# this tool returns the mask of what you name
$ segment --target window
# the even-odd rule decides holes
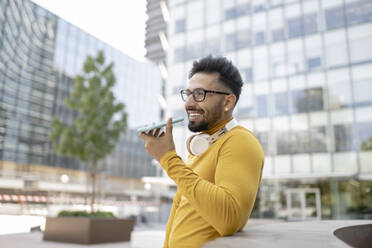
[[[285,115],[289,114],[288,105],[288,93],[286,92],[282,92],[284,93],[278,93],[274,95],[275,103],[275,115]]]
[[[186,24],[185,19],[179,19],[181,20],[176,20],[175,25],[175,33],[180,33],[185,32],[186,28]]]
[[[317,32],[318,30],[317,14],[315,12],[314,14],[310,14],[306,15],[303,17],[304,27],[304,35],[312,34]]]
[[[310,147],[310,143],[309,134],[307,130],[292,130],[290,137],[290,152],[293,153],[304,153],[309,152]]]
[[[220,39],[216,37],[215,38],[211,38],[206,41],[204,45],[204,49],[205,53],[204,53],[205,55],[212,54],[219,54],[220,52]]]
[[[256,116],[259,117],[267,117],[268,115],[268,99],[266,95],[258,95],[256,98]]]
[[[325,10],[325,18],[326,26],[327,30],[330,30],[338,28],[345,26],[345,19],[344,15],[343,6],[339,6],[337,7]]]
[[[190,60],[194,59],[199,58],[203,51],[202,47],[202,43],[193,43],[195,44],[190,44],[188,45],[186,55],[185,53],[186,60]]]
[[[323,90],[323,88],[312,88],[307,90],[306,91],[307,97],[307,101],[308,111],[320,111],[324,109]]]
[[[372,127],[372,122],[361,122],[363,123],[358,123],[357,126],[359,142],[359,146],[360,150],[365,151],[371,151],[372,149],[372,132],[371,125]]]
[[[323,110],[324,106],[323,95],[323,89],[321,88],[311,88],[311,89],[292,91],[292,113],[301,113],[311,111],[318,111]]]
[[[335,151],[339,152],[342,151],[348,151],[352,150],[352,142],[353,138],[352,131],[352,125],[350,124],[340,124],[338,125],[334,125],[334,133]]]
[[[270,154],[268,149],[269,147],[269,136],[267,132],[258,132],[256,133],[255,134],[255,135],[260,142],[263,148],[266,155]]]
[[[325,37],[325,51],[327,66],[329,68],[342,66],[347,64],[349,60],[348,61],[346,35],[345,31],[342,29],[340,30],[330,32],[326,32]]]
[[[252,82],[253,77],[252,72],[252,68],[250,67],[248,68],[246,68],[242,69],[243,75],[244,73],[244,78],[246,82]]]
[[[248,15],[250,12],[250,7],[251,9],[250,3],[245,3],[247,4],[242,4],[235,7],[231,8],[225,10],[225,20],[228,20],[237,18],[241,16]]]
[[[251,43],[251,39],[250,30],[240,30],[242,31],[238,31],[236,35],[236,43],[237,49],[241,49],[245,48],[250,47]]]
[[[174,63],[176,63],[183,62],[185,59],[184,51],[184,47],[180,47],[182,48],[175,48],[174,51]]]
[[[372,78],[368,79],[359,81],[353,83],[354,90],[355,104],[359,106],[368,105],[372,105],[372,93],[371,95],[372,89]]]
[[[350,57],[351,63],[368,62],[372,60],[372,51],[370,48],[372,41],[372,35],[370,31],[372,26],[372,24],[364,24],[366,25],[362,25],[354,26],[349,28],[350,53]]]
[[[347,107],[351,106],[352,101],[351,100],[351,91],[349,82],[331,82],[329,85],[328,91],[330,104],[330,108],[333,109],[347,108]]]
[[[239,118],[250,118],[254,116],[253,112],[254,112],[252,107],[239,107],[236,115]],[[241,101],[241,98],[238,100]]]
[[[298,17],[296,18],[292,18],[287,21],[288,29],[288,36],[289,38],[293,38],[297,37],[302,36],[303,32],[302,23],[302,18]]]
[[[293,91],[291,92],[292,102],[292,113],[298,113],[305,112],[307,111],[306,102],[306,95],[305,90],[296,90],[298,91]]]
[[[277,143],[276,144],[277,154],[279,155],[290,154],[290,132],[288,131],[283,131],[281,132],[277,132],[276,135],[276,139]]]
[[[288,37],[291,38],[299,37],[299,36],[311,34],[316,33],[318,30],[317,13],[312,13],[314,14],[309,14],[302,17],[300,17],[292,18],[287,21],[288,29]]]
[[[362,0],[354,2],[353,2],[346,5],[346,15],[347,23],[348,25],[365,23],[367,22],[371,22],[372,20],[372,2],[368,0]]]
[[[227,52],[234,51],[236,50],[235,35],[236,34],[229,34],[225,35],[225,51]]]
[[[311,151],[309,152],[319,152],[317,153],[323,152],[327,152],[327,139],[326,130],[325,126],[319,126],[317,127],[311,127],[310,130],[310,143]]]
[[[261,45],[265,43],[265,33],[262,31],[255,33],[255,44],[256,46]]]
[[[260,12],[265,11],[265,7],[264,3],[260,3],[262,4],[254,5],[253,8],[253,12],[256,13]]]
[[[307,67],[308,71],[310,71],[317,68],[321,67],[321,61],[320,57],[314,57],[316,58],[311,58],[307,59]]]
[[[274,30],[272,32],[272,42],[278,42],[284,40],[284,29],[282,28]]]

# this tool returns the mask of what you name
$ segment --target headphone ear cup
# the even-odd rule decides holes
[[[191,139],[190,138],[188,149],[191,154],[195,156],[199,156],[201,155],[209,148],[210,144],[210,135],[206,134],[197,134],[199,135],[194,135],[190,137]]]
[[[196,135],[193,135],[189,137],[186,142],[186,146],[189,153],[195,156],[196,155],[192,153],[190,146],[190,144],[192,140]]]

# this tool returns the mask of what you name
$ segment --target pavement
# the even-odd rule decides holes
[[[0,248],[84,248],[82,247],[96,248],[158,248],[162,247],[165,235],[165,225],[155,225],[147,226],[144,225],[140,226],[136,226],[131,235],[131,242],[121,242],[90,245],[84,245],[47,241],[43,241],[42,232],[37,232],[14,234],[0,235]],[[258,226],[270,223],[275,223],[282,222],[281,220],[255,219],[250,219],[247,224],[246,228],[253,226]]]
[[[0,235],[0,247],[3,248],[81,248],[85,247],[94,248],[144,248],[152,247],[153,248],[162,247],[165,234],[165,231],[161,230],[155,230],[159,228],[157,226],[155,229],[145,228],[140,228],[137,230],[135,229],[132,233],[130,242],[120,242],[100,244],[89,245],[85,245],[66,243],[47,241],[43,241],[43,236],[42,232],[37,232],[14,234]]]
[[[317,221],[287,222],[279,223],[270,223],[259,225],[254,225],[246,226],[243,231],[232,236],[219,238],[204,245],[205,248],[244,248],[248,247],[261,248],[273,247],[280,248],[312,248],[316,247],[327,248],[346,248],[350,247],[361,248],[372,248],[372,220],[327,220],[323,221],[319,220]],[[346,227],[351,228],[349,233],[344,234],[345,242],[334,235],[334,231]],[[350,246],[346,243],[346,239],[358,245]]]

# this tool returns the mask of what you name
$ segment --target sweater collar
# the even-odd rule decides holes
[[[211,135],[219,130],[224,127],[227,123],[233,119],[233,117],[230,118],[224,121],[219,123],[210,129],[202,132],[203,133],[205,133]]]

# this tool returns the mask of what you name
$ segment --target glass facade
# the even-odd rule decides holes
[[[286,205],[291,197],[287,198],[286,193],[292,188],[320,188],[322,218],[344,218],[352,215],[358,207],[365,208],[372,213],[372,201],[371,197],[354,201],[355,193],[364,194],[372,190],[372,100],[370,92],[372,92],[372,50],[368,47],[372,42],[372,2],[368,0],[335,0],[331,1],[309,0],[222,0],[218,1],[200,0],[189,1],[169,0],[171,18],[168,29],[169,46],[168,65],[169,76],[168,101],[172,107],[172,113],[177,114],[182,112],[183,104],[175,92],[170,89],[176,86],[180,88],[187,86],[187,75],[193,60],[209,54],[226,56],[239,67],[245,82],[241,97],[236,107],[234,115],[242,125],[254,132],[263,145],[266,155],[262,186],[256,208],[257,216],[272,216],[280,218],[289,218]],[[190,134],[186,127],[175,127],[176,148],[185,157],[187,153],[184,141]],[[175,26],[180,18],[185,19],[184,32]],[[197,6],[202,14],[200,18],[188,9]]]
[[[81,73],[84,60],[89,55],[95,56],[99,50],[103,50],[107,61],[114,62],[114,72],[117,80],[114,90],[117,99],[125,104],[128,115],[128,128],[126,134],[122,136],[116,151],[101,163],[106,165],[107,173],[129,177],[155,176],[155,168],[151,163],[151,157],[146,153],[142,142],[133,130],[137,127],[151,121],[158,121],[160,117],[160,107],[158,101],[158,95],[161,91],[161,80],[160,73],[156,66],[146,62],[138,62],[48,11],[27,0],[17,0],[15,1],[0,1],[0,133],[0,160],[22,164],[32,164],[83,170],[87,169],[87,165],[62,156],[56,155],[49,141],[50,125],[53,116],[57,116],[66,123],[72,122],[77,114],[64,106],[64,100],[72,90],[75,76]]]

